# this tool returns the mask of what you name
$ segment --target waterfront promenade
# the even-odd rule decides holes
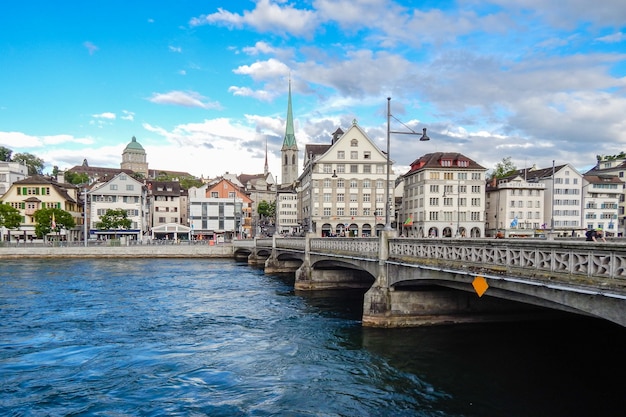
[[[143,244],[124,246],[93,245],[87,246],[78,245],[59,246],[39,244],[15,245],[8,245],[0,246],[0,259],[43,258],[233,258],[232,244],[228,243],[215,245],[201,244],[192,244],[185,242],[168,244]]]

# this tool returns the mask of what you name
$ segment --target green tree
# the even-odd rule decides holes
[[[19,227],[22,221],[22,217],[19,210],[16,209],[9,204],[5,204],[0,202],[0,227],[5,227],[9,229],[13,229]]]
[[[88,174],[84,173],[78,173],[71,171],[66,171],[65,174],[65,178],[66,182],[71,184],[78,185],[85,184],[89,183],[89,178]]]
[[[101,230],[112,230],[129,229],[132,224],[131,220],[127,218],[127,214],[126,210],[122,209],[108,209],[100,218],[101,222],[97,223],[97,227]],[[117,237],[117,231],[116,233],[116,239]]]
[[[263,200],[258,203],[257,210],[259,216],[264,217],[269,217],[271,213],[271,207],[269,203],[265,200]]]
[[[12,153],[13,151],[10,149],[6,147],[2,146],[0,146],[0,161],[9,162],[13,159],[11,159]]]
[[[37,174],[41,175],[43,171],[44,165],[44,160],[36,156],[29,153],[16,153],[13,157],[13,161],[22,163],[28,167],[29,175],[37,175]]]
[[[36,211],[33,216],[36,223],[35,232],[38,238],[42,238],[52,232],[58,232],[62,229],[68,230],[76,226],[75,221],[70,212],[57,208],[44,208]],[[53,226],[53,219],[55,224]]]
[[[502,159],[502,161],[496,164],[491,176],[491,179],[496,178],[503,178],[509,176],[517,171],[517,167],[513,163],[510,156]]]
[[[192,187],[201,187],[204,183],[199,179],[192,177],[185,177],[180,179],[180,184],[181,188],[187,190]]]

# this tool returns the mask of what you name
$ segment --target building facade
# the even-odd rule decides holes
[[[146,180],[149,175],[147,156],[146,152],[140,143],[139,143],[134,136],[124,149],[122,155],[121,170],[130,170],[136,173],[141,173]]]
[[[546,221],[544,217],[545,193],[545,183],[525,180],[522,176],[517,174],[501,178],[494,178],[486,184],[486,227],[485,232],[488,237],[545,237]]]
[[[69,241],[82,240],[83,210],[82,202],[79,198],[80,190],[72,184],[58,183],[55,179],[39,175],[35,175],[15,182],[0,199],[4,203],[8,204],[20,211],[23,221],[17,230],[2,229],[3,240],[15,239],[30,240],[37,238],[35,231],[36,222],[34,215],[37,210],[47,208],[57,208],[68,212],[74,219],[76,226],[70,230],[60,230],[61,239]]]
[[[401,220],[403,224],[403,234],[412,237],[485,237],[485,177],[486,169],[461,153],[448,153],[438,152],[425,155],[412,162],[410,170],[404,175],[404,193],[402,201]]]
[[[10,162],[0,161],[0,197],[7,192],[13,183],[27,178],[28,174],[28,167],[25,165],[18,162]]]
[[[105,239],[125,237],[134,240],[143,240],[148,231],[148,219],[147,190],[143,183],[136,180],[127,174],[123,172],[118,174],[108,181],[95,183],[87,193],[90,207],[89,214],[89,228],[90,238],[99,239]],[[126,210],[127,218],[131,220],[131,229],[110,230],[100,228],[101,218],[109,210],[116,210],[121,209]]]
[[[623,194],[624,182],[614,175],[592,175],[588,174],[583,176],[582,196],[583,208],[583,218],[581,222],[583,228],[588,229],[602,229],[607,237],[624,236],[619,230],[618,223],[619,205]]]
[[[352,125],[345,133],[339,128],[333,135],[331,145],[307,144],[303,173],[299,178],[299,209],[304,231],[312,232],[317,236],[372,236],[384,227],[385,195],[393,195],[393,181],[387,183],[386,178],[387,157],[354,121]]]

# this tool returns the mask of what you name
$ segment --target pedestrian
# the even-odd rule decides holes
[[[602,230],[598,228],[594,242],[595,241],[601,240],[602,242],[606,243],[606,239],[605,238]]]

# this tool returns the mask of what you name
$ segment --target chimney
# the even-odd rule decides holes
[[[64,171],[58,171],[57,174],[57,178],[56,176],[57,183],[61,184],[65,183],[65,178]]]

